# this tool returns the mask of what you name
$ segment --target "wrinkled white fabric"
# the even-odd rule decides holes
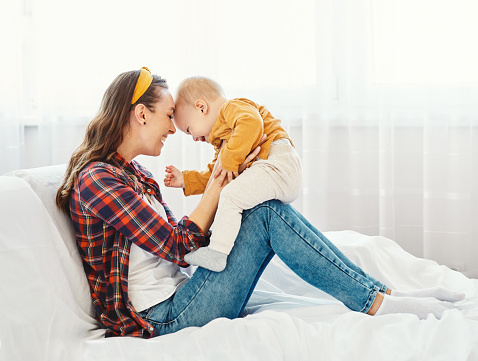
[[[132,338],[104,338],[104,332],[95,321],[87,284],[68,217],[54,207],[54,194],[65,167],[58,166],[19,172],[14,176],[0,176],[0,361],[33,360],[38,361],[83,360],[209,360],[369,360],[381,355],[393,354],[395,360],[478,360],[478,282],[435,262],[411,256],[391,240],[383,237],[372,237],[349,231],[325,233],[347,256],[373,276],[395,289],[409,290],[440,286],[466,294],[465,300],[457,304],[459,308],[444,312],[440,321],[433,317],[422,320],[412,314],[397,314],[374,317],[350,311],[339,302],[302,281],[275,256],[260,279],[247,307],[244,318],[232,320],[218,319],[201,328],[188,328],[176,333],[147,340]]]

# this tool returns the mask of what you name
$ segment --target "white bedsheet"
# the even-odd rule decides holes
[[[350,311],[339,302],[299,279],[276,256],[265,271],[249,303],[245,317],[236,320],[218,319],[201,328],[189,328],[176,333],[148,340],[132,338],[103,338],[104,332],[94,319],[87,285],[68,219],[55,208],[54,196],[65,166],[56,166],[16,172],[0,178],[0,361],[29,360],[200,360],[370,360],[378,358],[389,360],[478,360],[478,282],[432,261],[417,258],[407,253],[391,240],[381,237],[372,237],[349,231],[325,233],[344,253],[368,272],[393,288],[408,289],[440,285],[466,293],[466,300],[459,304],[459,309],[447,311],[440,321],[431,316],[425,321],[408,314],[373,317]]]

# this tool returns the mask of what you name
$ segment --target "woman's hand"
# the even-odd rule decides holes
[[[165,167],[167,168],[165,169],[166,173],[164,180],[164,184],[168,187],[183,188],[185,187],[184,183],[184,179],[183,175],[181,171],[175,167],[171,165]]]
[[[243,172],[246,168],[248,163],[254,160],[259,153],[261,149],[260,145],[259,145],[248,155],[244,161],[239,167],[238,172],[239,174]],[[261,144],[266,140],[267,136],[268,135],[264,134],[261,139],[259,143],[260,144]]]
[[[261,149],[260,145],[259,145],[249,154],[241,165],[239,165],[238,172],[227,171],[219,164],[216,169],[215,173],[213,175],[214,178],[221,178],[222,180],[227,179],[228,183],[237,177],[246,169],[248,163],[254,160],[259,153]],[[264,134],[261,139],[259,144],[261,144],[266,140],[267,136],[268,135]],[[222,181],[218,184],[221,186],[224,185]]]
[[[219,164],[217,167],[215,172],[213,176],[216,180],[216,178],[220,178],[220,186],[222,186],[224,178],[225,180],[226,178],[228,183],[230,182],[240,174],[237,172],[228,171],[223,168],[222,165]]]

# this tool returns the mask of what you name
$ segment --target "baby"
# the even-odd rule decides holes
[[[287,133],[281,126],[280,120],[274,118],[266,108],[246,98],[226,99],[222,89],[215,81],[202,77],[193,77],[185,80],[180,84],[175,101],[174,121],[178,129],[192,136],[195,141],[209,142],[215,149],[215,156],[206,171],[187,170],[182,172],[173,166],[166,166],[165,185],[169,187],[182,187],[185,195],[203,194],[212,175],[216,177],[225,172],[231,182],[222,189],[209,246],[200,248],[186,255],[185,259],[189,264],[203,267],[220,273],[226,266],[228,257],[240,228],[243,210],[249,209],[267,200],[276,199],[288,204],[298,198],[302,181],[302,168],[300,159]],[[260,145],[260,151],[255,160],[238,176],[238,167],[255,148]],[[265,133],[267,138],[263,139]]]

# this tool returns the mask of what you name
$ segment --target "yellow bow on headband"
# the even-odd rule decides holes
[[[134,92],[131,103],[132,104],[136,103],[137,100],[144,94],[151,84],[152,83],[153,77],[151,73],[147,67],[142,67],[142,68],[135,87]]]

